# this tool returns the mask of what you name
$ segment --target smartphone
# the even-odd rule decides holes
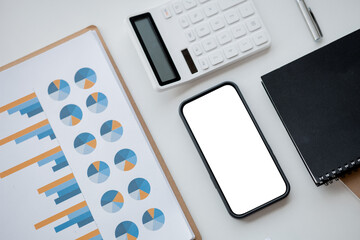
[[[244,99],[238,87],[233,82],[225,82],[187,100],[182,103],[179,109],[180,115],[209,173],[211,178],[221,197],[227,209],[232,216],[238,218],[244,217],[287,196],[290,190],[290,186],[286,178]]]

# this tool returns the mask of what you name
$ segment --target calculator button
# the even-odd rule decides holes
[[[209,38],[205,40],[202,43],[203,46],[205,51],[209,52],[210,51],[216,48],[217,46],[216,42],[214,38]]]
[[[205,70],[209,68],[208,62],[206,58],[201,58],[200,60],[199,58],[199,63],[202,69]]]
[[[196,38],[194,32],[192,30],[188,30],[187,32],[186,30],[186,36],[189,42],[195,41]]]
[[[237,24],[237,25],[231,28],[232,33],[234,37],[235,38],[239,38],[245,35],[246,35],[246,30],[243,24]]]
[[[171,17],[172,16],[170,11],[169,8],[165,7],[164,6],[161,10],[165,19],[167,19]]]
[[[263,31],[259,31],[261,32],[258,32],[255,34],[253,36],[254,41],[257,46],[261,45],[267,42],[268,40],[268,39],[265,32]]]
[[[216,65],[223,62],[224,60],[224,59],[220,51],[216,51],[218,52],[215,52],[209,56],[210,62],[211,64],[215,66]]]
[[[223,45],[230,42],[232,38],[231,37],[230,33],[228,31],[224,31],[222,32],[218,34],[217,33],[217,38],[220,44]]]
[[[200,45],[199,44],[195,44],[192,48],[194,53],[195,53],[196,56],[198,56],[202,54],[202,50]]]
[[[197,6],[195,5],[197,5],[195,0],[183,0],[183,2],[185,9],[186,9],[188,10],[193,8]]]
[[[236,45],[233,45],[229,46],[225,48],[224,47],[224,51],[225,57],[229,59],[234,57],[238,55],[239,53],[237,48]]]
[[[208,17],[210,17],[218,13],[218,8],[216,4],[215,3],[211,3],[207,5],[204,8],[205,15]]]
[[[250,29],[248,30],[252,32],[260,28],[261,27],[260,20],[259,22],[258,18],[253,18],[249,20],[246,22],[247,28]]]
[[[248,37],[243,39],[239,42],[239,45],[241,52],[245,52],[248,51],[253,48],[253,45],[250,39]]]
[[[202,24],[197,27],[196,28],[196,32],[197,34],[200,38],[205,36],[209,34],[210,34],[210,30],[207,23],[203,23],[205,24]]]
[[[225,10],[241,3],[247,0],[219,0],[218,2],[220,6],[221,9],[224,10]]]
[[[193,24],[197,23],[203,20],[204,18],[204,17],[201,11],[199,10],[195,11],[194,11],[189,14],[190,19]]]
[[[182,16],[179,20],[179,22],[182,28],[187,28],[190,24],[189,25],[189,21],[187,17],[188,16]]]
[[[180,2],[174,2],[173,4],[173,8],[175,13],[178,14],[182,13],[183,9],[183,7]]]
[[[241,16],[245,18],[252,15],[253,13],[254,15],[254,10],[251,4],[249,3],[244,3],[244,4],[240,6],[240,10]]]
[[[225,16],[226,21],[229,25],[234,23],[238,21],[239,21],[239,18],[240,20],[238,13],[234,10],[232,9],[228,11],[224,14]]]
[[[225,27],[224,21],[221,17],[217,17],[213,19],[210,22],[210,24],[213,30],[216,31]]]

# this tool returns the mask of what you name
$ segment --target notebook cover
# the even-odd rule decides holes
[[[321,185],[356,167],[360,162],[360,107],[360,29],[350,34],[278,69],[263,76],[262,75],[263,85],[279,115],[300,155],[313,178],[316,185]]]

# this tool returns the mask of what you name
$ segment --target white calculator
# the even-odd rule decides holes
[[[130,16],[128,22],[132,39],[154,88],[158,90],[163,90],[201,77],[211,72],[254,54],[269,47],[271,42],[267,31],[252,0],[174,0],[155,8]]]

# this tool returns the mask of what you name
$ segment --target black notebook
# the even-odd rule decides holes
[[[262,76],[263,84],[265,89],[314,181],[317,186],[327,183],[360,165],[360,33],[360,29],[274,71]]]

